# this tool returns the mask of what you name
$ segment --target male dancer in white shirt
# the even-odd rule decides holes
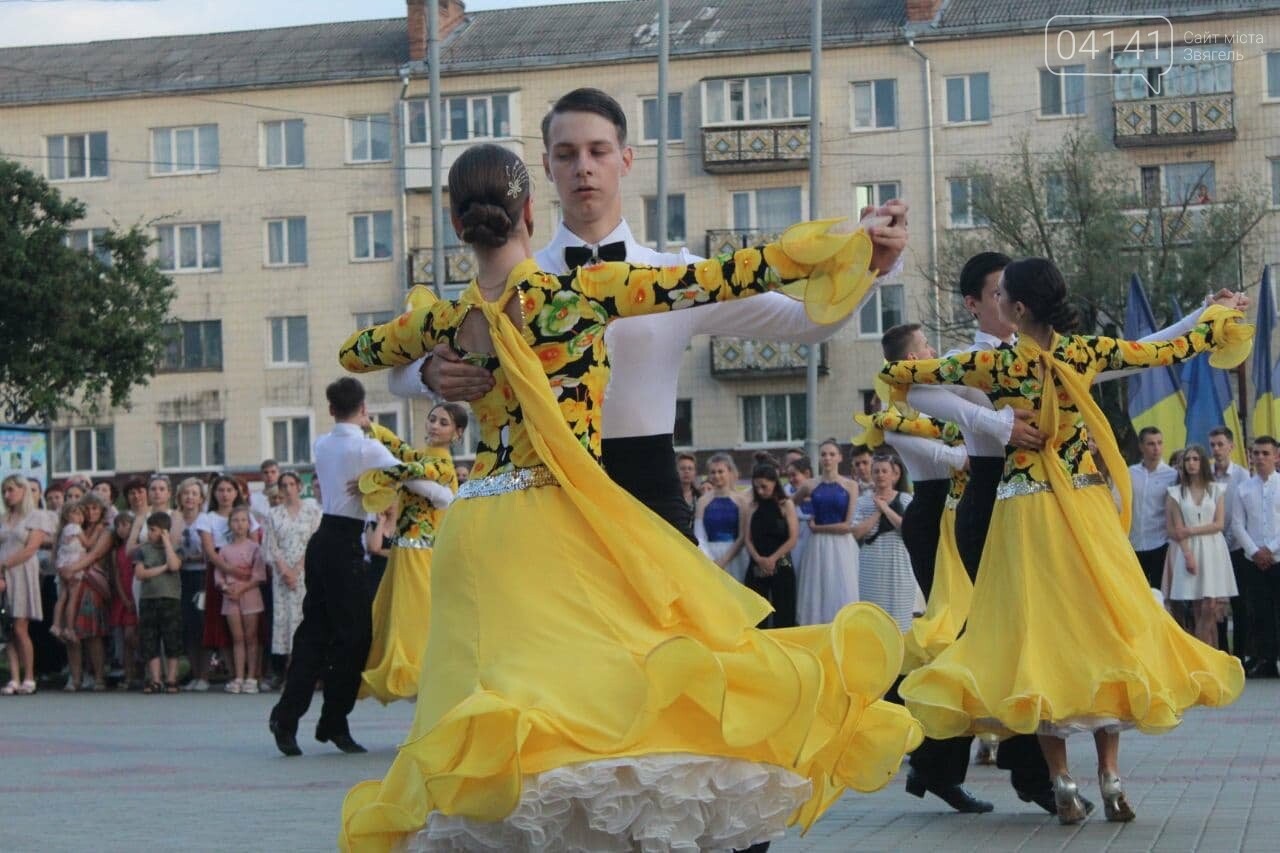
[[[1141,461],[1128,468],[1132,485],[1132,518],[1129,539],[1151,587],[1156,590],[1162,588],[1165,560],[1168,547],[1168,537],[1165,505],[1168,488],[1176,484],[1178,473],[1164,461],[1164,444],[1162,432],[1152,425],[1139,430],[1138,439]]]
[[[1249,596],[1243,583],[1248,583],[1251,578],[1251,565],[1244,555],[1242,544],[1236,540],[1233,528],[1233,512],[1240,486],[1249,480],[1250,475],[1247,469],[1233,461],[1234,433],[1229,427],[1221,425],[1209,430],[1209,446],[1213,461],[1212,473],[1215,481],[1226,487],[1224,527],[1223,532],[1227,542],[1239,594],[1231,600],[1231,620],[1233,624],[1233,635],[1230,647],[1241,662],[1247,672],[1253,665],[1252,635],[1250,631]],[[1225,619],[1219,626],[1219,648],[1228,649]]]
[[[1248,581],[1250,624],[1256,658],[1246,675],[1251,678],[1274,678],[1278,676],[1277,659],[1280,655],[1280,614],[1277,610],[1277,593],[1280,588],[1280,478],[1276,474],[1280,449],[1275,438],[1263,435],[1254,439],[1251,454],[1255,474],[1238,487],[1232,514],[1233,537],[1250,563],[1251,575]]]
[[[712,304],[657,317],[630,317],[610,324],[606,333],[611,369],[603,416],[603,463],[612,479],[692,539],[692,513],[681,497],[672,438],[680,364],[692,336],[701,334],[759,337],[814,344],[833,336],[849,319],[823,327],[810,321],[801,303],[780,294],[768,294],[747,300]],[[626,143],[627,124],[624,112],[612,97],[596,89],[583,88],[561,97],[543,120],[544,169],[561,202],[563,221],[546,247],[535,256],[540,268],[558,275],[592,259],[621,260],[652,265],[683,265],[699,260],[684,249],[672,254],[660,254],[636,242],[622,214],[621,181],[631,167],[632,150]],[[421,381],[434,392],[450,400],[474,401],[492,386],[489,372],[460,362],[456,354],[441,345],[421,368]],[[875,247],[871,267],[895,272],[907,240],[905,203],[893,200],[874,212],[890,219],[889,223],[867,229]],[[423,391],[408,367],[393,375],[392,391],[407,397]]]
[[[287,756],[302,755],[296,740],[297,724],[309,707],[318,681],[324,681],[323,706],[314,736],[321,742],[330,741],[344,753],[362,753],[367,751],[350,736],[347,718],[354,705],[371,641],[371,604],[365,577],[363,535],[366,516],[359,496],[348,488],[366,469],[396,466],[399,462],[386,447],[362,432],[369,424],[363,385],[354,378],[342,377],[325,389],[335,423],[332,431],[315,439],[313,457],[324,510],[319,528],[308,542],[304,560],[307,584],[302,619],[293,637],[293,651],[281,697],[269,716],[269,728],[280,751]],[[414,479],[403,485],[440,506],[448,505],[453,493],[437,483]]]

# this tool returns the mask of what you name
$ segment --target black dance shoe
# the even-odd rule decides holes
[[[295,757],[303,754],[297,743],[295,733],[286,730],[279,720],[273,717],[269,721],[269,729],[274,737],[277,748],[287,757]]]
[[[913,771],[909,771],[906,783],[906,792],[922,799],[926,793],[931,793],[940,798],[956,811],[962,813],[987,813],[993,811],[994,807],[992,803],[975,798],[959,785],[928,785]]]
[[[1262,678],[1275,678],[1280,677],[1275,661],[1259,658],[1254,663],[1246,672],[1246,677],[1255,679]]]
[[[366,748],[354,741],[348,731],[329,732],[318,725],[315,734],[316,740],[322,743],[330,742],[341,751],[347,754],[359,754],[367,752]]]

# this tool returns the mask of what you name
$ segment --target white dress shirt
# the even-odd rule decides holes
[[[813,345],[828,339],[846,325],[876,290],[874,285],[859,306],[840,322],[818,326],[809,319],[802,302],[776,292],[654,315],[629,317],[609,323],[605,337],[612,372],[606,389],[601,432],[605,439],[671,434],[675,423],[679,373],[684,354],[693,336],[703,334],[766,338]],[[678,253],[659,253],[636,241],[625,219],[598,244],[625,242],[627,262],[653,266],[685,266],[701,259],[682,248]],[[564,248],[587,245],[561,222],[549,244],[534,256],[541,270],[559,275],[569,272],[564,256]],[[421,361],[393,370],[388,384],[392,393],[404,397],[430,395],[418,376]],[[889,275],[902,268],[901,258]]]
[[[1132,484],[1132,522],[1129,536],[1132,547],[1138,552],[1155,550],[1168,543],[1168,539],[1165,500],[1168,488],[1177,483],[1177,471],[1162,461],[1150,472],[1144,465],[1138,464],[1128,467]]]
[[[1214,470],[1214,481],[1223,484],[1226,489],[1226,495],[1224,503],[1224,533],[1229,549],[1233,551],[1241,547],[1236,539],[1233,527],[1233,505],[1241,485],[1249,480],[1250,475],[1248,470],[1236,463],[1230,462],[1227,470],[1221,474]]]
[[[312,457],[315,461],[315,472],[321,487],[322,509],[324,513],[364,521],[368,515],[362,505],[362,497],[348,495],[348,484],[369,469],[390,467],[402,464],[383,444],[367,436],[356,424],[338,423],[329,433],[319,436],[314,443]],[[420,480],[411,480],[401,485],[430,500],[438,506],[447,506],[452,497],[449,490],[437,483]]]
[[[968,459],[964,446],[951,446],[939,440],[890,431],[885,433],[885,442],[896,450],[906,466],[910,479],[915,483],[932,480],[949,480],[954,469],[962,468]]]
[[[1234,510],[1232,514],[1233,535],[1238,547],[1242,548],[1246,557],[1251,558],[1264,546],[1275,554],[1280,553],[1280,476],[1274,473],[1265,480],[1255,474],[1240,484],[1236,490]]]

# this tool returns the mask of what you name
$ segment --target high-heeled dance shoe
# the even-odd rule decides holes
[[[1089,812],[1079,793],[1078,786],[1068,774],[1054,776],[1053,783],[1054,796],[1059,822],[1063,824],[1077,824],[1083,822],[1087,817]]]
[[[1103,802],[1106,819],[1112,822],[1129,822],[1134,820],[1136,816],[1123,791],[1121,781],[1117,774],[1100,770],[1098,775],[1100,791]]]

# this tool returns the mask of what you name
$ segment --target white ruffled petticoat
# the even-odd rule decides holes
[[[554,769],[525,779],[518,805],[502,822],[484,822],[432,812],[425,828],[409,841],[409,851],[527,851],[541,853],[657,853],[661,851],[732,851],[782,836],[788,816],[810,797],[810,781],[779,767],[745,760],[686,754],[665,754],[603,760]]]

